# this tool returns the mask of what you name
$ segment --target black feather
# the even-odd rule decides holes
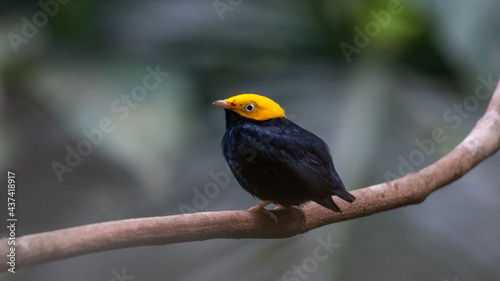
[[[276,203],[285,206],[297,206],[309,201],[313,201],[336,212],[340,212],[339,208],[333,201],[331,196],[335,195],[349,202],[353,202],[356,198],[346,191],[345,187],[336,171],[327,145],[320,138],[285,118],[277,118],[261,121],[246,118],[239,115],[230,110],[226,110],[226,130],[221,145],[224,156],[233,174],[242,187],[254,196],[263,200],[271,200]]]

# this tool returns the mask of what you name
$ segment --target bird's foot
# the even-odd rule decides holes
[[[287,210],[291,208],[282,205],[278,205],[275,209],[274,207],[274,210]]]
[[[265,210],[265,207],[268,206],[268,205],[274,203],[270,200],[267,200],[262,203],[252,207],[247,210],[249,211],[253,211],[257,210],[262,211],[260,210]]]
[[[270,211],[266,209],[265,208],[265,207],[273,202],[269,200],[267,200],[262,203],[258,205],[252,207],[247,211],[260,211],[267,215],[267,216],[273,220],[275,226],[277,225],[278,221],[277,217]],[[275,209],[275,210],[279,208],[280,208],[281,205]]]

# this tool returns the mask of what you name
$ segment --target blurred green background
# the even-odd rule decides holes
[[[227,170],[219,145],[224,131],[224,113],[211,102],[249,91],[268,96],[282,105],[290,119],[324,139],[330,146],[338,171],[349,190],[366,187],[429,165],[451,150],[468,134],[489,103],[487,98],[500,73],[500,2],[496,1],[256,1],[225,0],[207,1],[21,1],[4,0],[0,5],[0,171],[5,175],[9,169],[17,172],[18,236],[104,221],[190,212],[246,209],[260,202],[242,190],[232,176],[226,180]],[[116,276],[126,273],[128,280],[496,280],[500,275],[500,158],[497,154],[451,185],[430,195],[424,203],[350,221],[326,226],[292,238],[276,240],[218,240],[118,250],[71,258],[2,274],[0,280],[121,280]],[[314,255],[323,240],[337,244],[322,260]],[[443,131],[447,139],[439,144],[431,139],[435,129]],[[479,86],[482,100],[473,94]],[[0,197],[5,202],[6,182]]]

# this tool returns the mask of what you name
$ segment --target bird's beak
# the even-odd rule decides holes
[[[230,104],[225,100],[217,100],[213,102],[213,104],[220,107],[224,109],[233,110],[234,110],[234,106]]]

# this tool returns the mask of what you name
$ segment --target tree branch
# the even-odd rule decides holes
[[[207,212],[106,222],[22,236],[15,240],[16,268],[97,252],[115,249],[149,245],[155,245],[223,238],[231,239],[246,238],[283,238],[293,236],[329,224],[361,217],[404,206],[421,202],[434,191],[460,178],[478,164],[496,152],[500,145],[500,82],[493,95],[486,112],[470,133],[455,149],[435,163],[417,172],[392,181],[353,191],[358,200],[351,204],[335,199],[343,213],[334,213],[314,203],[308,203],[297,211],[291,210],[281,210],[273,211],[279,222],[275,227],[271,219],[261,212],[235,211]],[[6,255],[9,251],[8,239],[0,239],[0,271],[7,271],[9,266]]]

